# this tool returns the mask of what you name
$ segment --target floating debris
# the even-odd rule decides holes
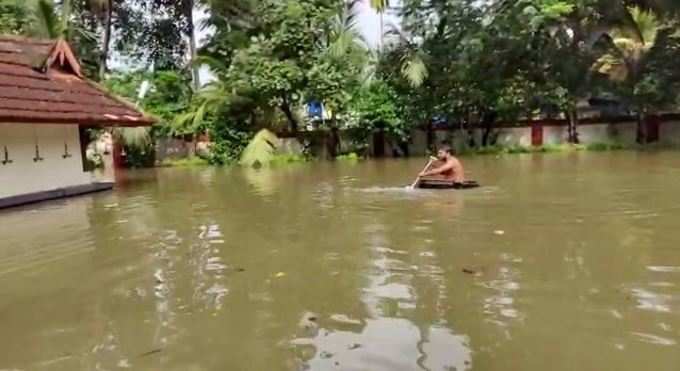
[[[348,347],[349,350],[353,350],[357,349],[361,347],[361,344],[357,343],[351,343],[353,344],[349,344]]]
[[[341,324],[354,325],[360,325],[363,323],[359,320],[351,318],[346,315],[342,314],[334,314],[330,316],[330,319]]]
[[[314,345],[314,340],[309,338],[296,338],[292,340],[290,340],[289,344],[295,346],[309,346]]]
[[[304,313],[301,319],[298,324],[299,327],[307,331],[311,331],[315,332],[318,331],[318,324],[315,322],[318,320],[318,316],[315,313],[311,312],[307,312],[305,313]]]
[[[144,357],[152,355],[159,353],[160,353],[164,350],[162,348],[158,348],[147,352],[140,355],[140,357]]]
[[[162,274],[162,270],[158,269],[154,274],[154,278],[156,279],[156,283],[160,284],[165,282],[165,281]]]
[[[131,368],[131,366],[130,362],[126,359],[122,359],[117,363],[117,367],[122,368]]]
[[[286,273],[282,272],[278,272],[275,276],[275,278],[281,278],[286,276]]]
[[[505,231],[501,230],[496,230],[495,229],[494,234],[497,235],[501,236],[505,234]]]

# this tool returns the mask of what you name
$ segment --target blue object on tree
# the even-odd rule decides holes
[[[322,119],[323,117],[323,106],[321,102],[315,101],[313,101],[308,103],[308,113],[310,117],[311,118],[315,118]]]

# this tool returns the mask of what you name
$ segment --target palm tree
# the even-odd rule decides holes
[[[615,0],[609,0],[610,2],[619,4],[620,3],[624,3],[629,6],[638,7],[641,9],[651,11],[661,16],[676,14],[680,13],[680,2],[673,0],[629,0],[625,1]]]
[[[358,15],[357,6],[361,0],[352,0],[346,2],[340,11],[334,16],[331,28],[327,36],[327,49],[330,55],[336,58],[340,58],[346,55],[356,52],[366,53],[367,48],[367,44],[365,39],[361,33],[358,26]]]
[[[414,39],[398,27],[394,27],[389,33],[395,36],[397,40],[391,47],[391,51],[398,60],[402,77],[414,88],[420,87],[429,75],[429,71],[425,62],[427,57],[420,45],[413,40]]]
[[[645,11],[638,7],[633,7],[629,9],[631,17],[636,27],[635,31],[628,28],[615,28],[609,33],[610,51],[604,55],[596,62],[594,69],[600,73],[605,75],[611,80],[624,88],[624,93],[636,107],[638,119],[638,142],[643,144],[646,140],[646,133],[644,125],[645,117],[649,108],[644,99],[637,96],[636,91],[638,86],[643,80],[645,76],[645,68],[649,62],[650,51],[656,46],[657,38],[662,26],[656,14],[651,11]]]
[[[382,49],[383,44],[384,30],[384,14],[389,7],[390,3],[390,0],[369,0],[371,7],[379,14],[380,20],[380,26],[379,30],[380,34],[379,45],[379,49]]]
[[[100,80],[105,80],[105,74],[108,69],[108,60],[110,52],[110,47],[112,36],[112,27],[114,4],[114,0],[88,0],[90,9],[100,18],[103,34],[101,48],[101,53],[99,57],[99,68],[98,75]]]
[[[198,90],[201,86],[199,70],[200,67],[197,62],[198,50],[195,25],[194,12],[196,5],[195,0],[185,0],[180,2],[181,12],[186,20],[187,24],[186,33],[189,41],[190,65],[194,90]]]

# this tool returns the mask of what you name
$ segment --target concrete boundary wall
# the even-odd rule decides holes
[[[633,121],[616,121],[618,122],[582,123],[577,129],[580,143],[584,145],[595,144],[619,144],[625,146],[630,146],[636,144],[637,123]],[[305,139],[301,141],[289,135],[283,135],[281,153],[301,153],[305,143],[312,154],[321,158],[328,158],[324,131],[299,133]],[[531,147],[535,138],[534,127],[537,123],[530,125],[506,126],[493,129],[493,135],[496,139],[496,145],[506,147]],[[458,149],[469,148],[471,139],[476,147],[481,144],[484,131],[480,128],[469,131],[463,131],[456,129],[437,129],[432,132],[434,145],[448,144]],[[193,143],[177,139],[159,140],[157,159],[172,158],[180,158],[193,155]],[[539,132],[543,145],[560,145],[568,142],[567,126],[562,124],[546,123]],[[669,120],[659,123],[659,144],[680,147],[680,121]],[[421,156],[427,154],[427,134],[425,130],[416,129],[412,131],[408,146],[408,153],[412,156]],[[376,134],[372,139],[368,139],[367,153],[374,156],[379,151],[376,146],[382,147],[384,156],[389,157],[401,152],[394,141],[385,135],[383,146],[378,146],[380,136]],[[351,137],[345,130],[339,133],[341,140],[340,153],[353,151]],[[204,147],[210,146],[206,141]]]

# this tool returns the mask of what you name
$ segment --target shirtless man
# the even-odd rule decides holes
[[[453,181],[455,183],[465,183],[465,177],[462,163],[456,158],[452,154],[451,148],[447,146],[443,146],[438,150],[437,159],[429,169],[419,174],[419,177],[423,178],[427,178]]]

